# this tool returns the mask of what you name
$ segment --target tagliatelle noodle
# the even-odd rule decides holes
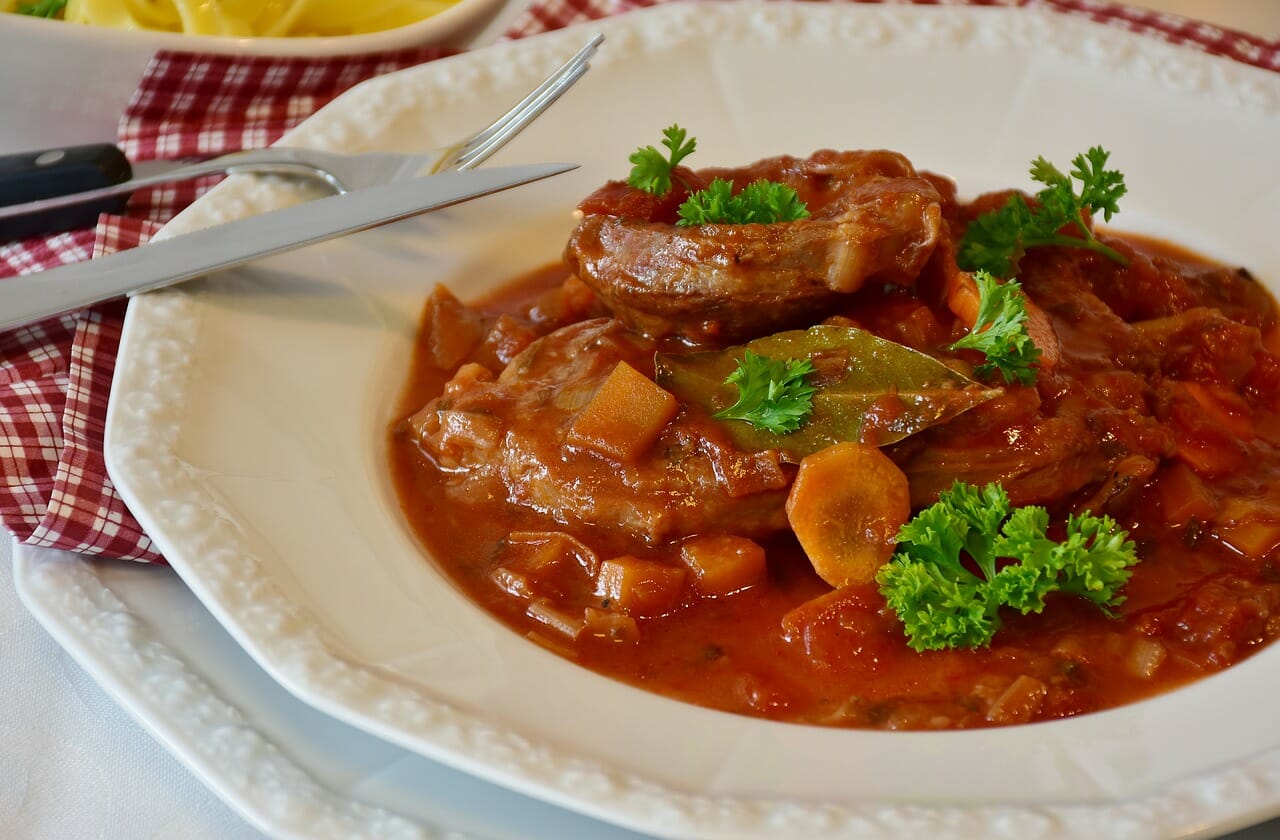
[[[66,21],[123,29],[139,29],[237,37],[338,36],[381,31],[407,25],[441,12],[455,4],[458,0],[366,0],[357,4],[346,0],[150,0],[69,0],[65,12]]]

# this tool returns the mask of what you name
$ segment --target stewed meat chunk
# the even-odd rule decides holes
[[[808,158],[775,157],[741,168],[678,172],[670,194],[662,200],[645,200],[624,184],[613,181],[581,203],[585,216],[570,237],[565,255],[570,268],[600,295],[616,316],[635,329],[652,336],[678,335],[699,341],[732,341],[756,337],[815,317],[872,279],[909,286],[931,255],[942,226],[941,198],[933,183],[917,174],[905,156],[885,151],[820,151]],[[794,222],[771,224],[677,226],[678,200],[715,178],[731,179],[737,190],[761,178],[792,186],[808,207],[811,217]]]
[[[462,368],[441,397],[430,402],[409,420],[420,449],[438,465],[455,498],[475,504],[498,498],[564,523],[590,524],[652,544],[706,531],[761,536],[786,528],[784,505],[789,479],[775,453],[746,454],[735,450],[711,419],[684,410],[662,429],[657,440],[636,458],[622,462],[572,442],[570,431],[577,416],[620,362],[651,375],[653,345],[629,332],[615,319],[593,319],[562,328],[530,344],[496,377],[476,374],[474,366]]]

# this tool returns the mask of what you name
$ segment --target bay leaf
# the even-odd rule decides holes
[[[779,450],[797,460],[838,442],[853,441],[879,446],[894,443],[931,426],[943,423],[1003,392],[998,388],[989,388],[953,370],[931,356],[857,328],[821,324],[805,330],[781,332],[719,351],[656,355],[657,382],[686,403],[696,405],[713,415],[736,402],[738,387],[724,382],[747,350],[777,360],[810,358],[816,371],[807,381],[816,387],[811,418],[796,431],[780,435],[757,429],[746,421],[721,420],[735,444],[745,451]]]

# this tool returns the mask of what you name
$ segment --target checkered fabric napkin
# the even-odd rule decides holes
[[[23,542],[104,557],[156,562],[162,560],[115,492],[107,476],[102,453],[107,400],[125,305],[116,303],[0,334],[0,523]],[[132,161],[218,154],[265,146],[343,91],[364,79],[451,54],[451,50],[418,49],[378,55],[321,59],[235,58],[163,53],[154,57],[120,123],[119,143]],[[97,229],[0,245],[0,279],[139,245],[217,179],[164,186],[132,198],[128,218],[103,216]],[[952,5],[1035,6],[1084,17],[1280,72],[1280,40],[1268,40],[1177,17],[1093,0],[950,0]],[[654,5],[669,0],[537,0],[513,22],[505,38],[519,38]],[[946,5],[948,0],[933,0],[919,5]]]

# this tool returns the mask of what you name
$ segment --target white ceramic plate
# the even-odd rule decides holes
[[[736,4],[731,6],[671,6],[599,24],[609,40],[586,80],[500,156],[505,163],[572,158],[585,164],[578,173],[136,300],[129,315],[112,399],[106,450],[112,475],[133,510],[190,587],[242,646],[286,688],[323,711],[419,753],[573,809],[659,834],[686,837],[912,836],[965,837],[1191,836],[1218,831],[1280,811],[1280,731],[1270,725],[1270,696],[1280,672],[1280,649],[1268,650],[1220,675],[1156,700],[1096,715],[1028,727],[942,734],[835,731],[750,720],[669,701],[585,672],[516,636],[468,602],[427,562],[399,517],[384,465],[383,436],[401,383],[421,301],[433,282],[450,282],[464,297],[558,256],[578,197],[625,170],[627,153],[675,119],[695,131],[704,163],[827,147],[890,147],[957,179],[964,194],[1018,183],[1031,156],[1062,160],[1093,143],[1107,144],[1129,181],[1122,224],[1246,264],[1261,278],[1280,279],[1271,230],[1279,208],[1280,82],[1276,76],[1061,15],[1018,10]],[[580,45],[588,32],[570,30],[454,58],[363,85],[306,122],[288,141],[352,149],[433,147],[484,123]],[[170,234],[300,199],[299,191],[267,182],[229,181],[171,225]]]
[[[353,837],[470,840],[639,840],[640,835],[545,804],[456,771],[356,730],[308,707],[271,680],[209,615],[175,574],[167,567],[96,562],[65,552],[16,545],[13,558],[14,583],[23,603],[43,626],[107,693],[238,814],[270,836],[344,840]],[[1272,840],[1280,830],[1280,819],[1231,834],[1231,840]],[[130,777],[130,786],[173,786],[165,766],[148,765],[151,778]],[[219,823],[208,836],[241,836],[232,826]],[[80,725],[117,727],[117,720],[106,716]],[[208,812],[196,803],[193,821]],[[166,816],[160,811],[155,825],[165,825]],[[81,801],[91,809],[95,803],[91,796]],[[9,545],[0,544],[1,564]]]
[[[413,840],[562,840],[575,837],[596,840],[639,840],[639,835],[520,795],[443,766],[343,724],[301,703],[262,672],[200,605],[170,568],[129,563],[96,563],[66,552],[16,545],[13,558],[14,583],[24,605],[87,673],[204,783],[249,823],[274,838]],[[151,777],[131,777],[126,784],[160,787],[173,781],[160,767]],[[96,791],[83,792],[82,807],[94,809]],[[9,546],[0,545],[1,563]]]

